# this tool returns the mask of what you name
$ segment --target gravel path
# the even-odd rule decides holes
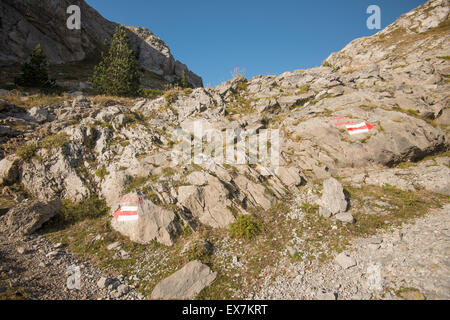
[[[314,264],[308,266],[304,263],[295,263],[290,266],[285,274],[277,277],[274,281],[267,277],[265,282],[259,287],[254,289],[255,294],[245,297],[251,299],[402,299],[450,299],[450,203],[441,209],[431,211],[427,216],[417,220],[413,223],[404,225],[393,232],[387,232],[365,239],[357,239],[345,253],[338,258],[340,265],[336,260],[320,265]],[[283,264],[289,265],[289,261],[280,261],[278,267],[282,269]]]
[[[80,262],[76,257],[57,245],[52,244],[42,236],[33,235],[22,239],[16,238],[10,238],[0,235],[0,271],[3,275],[0,285],[0,293],[8,288],[21,288],[26,294],[28,299],[53,300],[103,299],[116,299],[127,300],[143,299],[143,296],[131,288],[122,277],[115,278],[108,275],[89,263]],[[79,289],[69,289],[67,284],[68,278],[75,279],[77,274],[76,267],[79,267]],[[77,281],[69,282],[69,287],[77,287]],[[102,279],[100,286],[97,282]],[[71,265],[75,268],[70,269]]]
[[[400,298],[413,299],[450,299],[450,203],[443,208],[432,211],[426,216],[391,232],[385,232],[366,239],[356,239],[348,250],[339,259],[320,265],[316,264],[308,265],[304,262],[291,264],[287,258],[279,262],[277,268],[279,276],[274,281],[268,276],[260,286],[251,290],[256,293],[244,298],[251,299],[396,299]],[[23,288],[30,299],[143,299],[144,297],[127,284],[127,279],[111,277],[91,264],[82,262],[62,248],[52,244],[45,238],[35,235],[22,239],[10,239],[0,234],[0,272],[7,277],[0,282],[0,292],[9,287]],[[68,272],[69,266],[78,266],[80,270],[81,289],[69,290],[67,286]],[[105,286],[97,284],[102,278],[107,280]],[[267,270],[267,275],[273,274],[274,270]]]

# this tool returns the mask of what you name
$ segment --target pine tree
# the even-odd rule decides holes
[[[183,88],[187,88],[189,85],[187,79],[186,72],[187,71],[183,70],[182,75],[181,84]]]
[[[89,80],[92,82],[93,86],[99,93],[120,96],[134,96],[139,95],[140,77],[136,63],[134,53],[131,47],[130,41],[123,26],[119,26],[116,30],[107,54],[102,54],[102,61],[95,67],[93,77]]]
[[[25,87],[36,88],[49,88],[55,86],[55,80],[49,79],[47,68],[48,63],[46,57],[40,44],[38,44],[33,50],[31,56],[30,61],[25,63],[22,67],[22,72],[20,76],[15,79],[15,84],[19,86]]]

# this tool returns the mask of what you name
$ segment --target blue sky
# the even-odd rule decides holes
[[[425,0],[261,0],[229,0],[225,1],[207,0],[132,0],[122,1],[100,0],[87,0],[88,3],[107,19],[127,25],[146,27],[168,44],[174,57],[184,63],[193,71],[203,77],[204,85],[214,86],[231,78],[231,71],[236,67],[246,70],[245,77],[250,78],[256,75],[278,74],[297,69],[304,69],[320,65],[332,52],[340,50],[353,39],[374,34],[378,30],[369,30],[366,26],[367,19],[370,15],[366,13],[367,6],[374,4],[381,8],[381,28],[385,27],[396,20],[399,16],[422,4]]]

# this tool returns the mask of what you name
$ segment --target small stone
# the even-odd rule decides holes
[[[117,289],[118,294],[119,292],[119,297],[124,295],[128,293],[130,290],[130,289],[128,285],[121,284]]]
[[[286,248],[288,252],[291,257],[295,255],[297,251],[292,247],[290,246],[286,246]]]
[[[107,250],[118,250],[120,249],[122,245],[121,242],[117,241],[118,242],[115,242],[111,244],[110,243],[107,247]]]
[[[337,220],[338,220],[344,223],[354,223],[355,221],[355,220],[351,213],[347,212],[343,213],[340,213],[335,216]]]
[[[129,253],[128,252],[124,250],[120,250],[119,253],[119,254],[122,260],[123,259],[129,259],[130,257]]]
[[[103,289],[111,285],[112,285],[113,280],[110,278],[105,277],[101,277],[97,282],[97,286],[101,289]]]
[[[55,250],[50,252],[46,255],[48,258],[53,258],[61,254],[61,251],[59,250]]]
[[[19,247],[18,246],[17,251],[19,254],[23,254],[27,252],[26,248],[24,247]]]
[[[335,257],[335,262],[339,265],[344,269],[348,269],[357,265],[356,260],[348,255],[344,253],[342,253]]]
[[[104,238],[100,235],[98,235],[92,239],[92,242],[94,242],[102,240]]]
[[[62,243],[58,243],[54,245],[55,250],[56,249],[64,247],[63,246],[63,244]]]

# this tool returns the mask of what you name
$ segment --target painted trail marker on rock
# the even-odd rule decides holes
[[[350,135],[358,134],[362,133],[366,133],[373,129],[377,125],[372,125],[366,122],[363,122],[363,123],[352,125],[347,125],[346,128]]]
[[[115,218],[118,222],[133,221],[137,221],[139,217],[139,206],[142,202],[142,199],[139,197],[128,197],[121,199],[119,209],[115,212],[113,214]]]

